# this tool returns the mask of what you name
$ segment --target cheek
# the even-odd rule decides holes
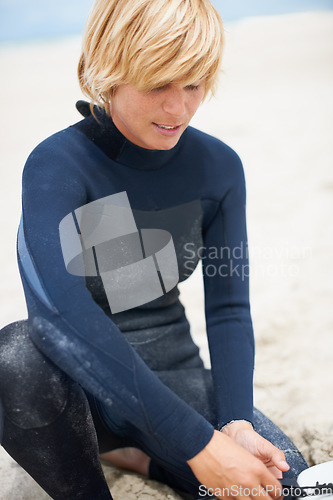
[[[151,110],[151,104],[145,100],[140,100],[140,102],[136,101],[136,102],[129,103],[127,111],[128,115],[130,115],[132,120],[137,123],[143,123],[148,120],[151,116],[152,111]]]
[[[195,113],[199,107],[202,101],[204,96],[204,92],[200,92],[200,94],[198,95],[193,96],[193,97],[191,100],[190,106],[190,110],[192,115],[195,114]]]

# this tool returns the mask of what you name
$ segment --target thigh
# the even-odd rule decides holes
[[[189,405],[206,418],[214,427],[217,425],[212,378],[211,371],[201,367],[199,368],[189,368],[173,370],[166,370],[154,371],[155,375],[170,389]],[[109,451],[116,448],[128,446],[128,443],[132,441],[134,434],[141,441],[140,431],[127,423],[120,421],[119,415],[114,413],[111,408],[87,394],[99,440],[101,450],[105,451]],[[149,440],[149,436],[145,437]]]

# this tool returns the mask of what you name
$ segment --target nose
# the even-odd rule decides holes
[[[171,85],[167,90],[164,97],[163,105],[163,109],[165,112],[175,116],[184,116],[186,109],[186,96],[185,91],[181,86]]]

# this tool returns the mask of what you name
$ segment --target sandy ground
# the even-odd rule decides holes
[[[257,406],[274,419],[295,441],[311,464],[333,459],[333,402],[332,395],[333,311],[332,302],[333,282],[332,259],[333,127],[333,13],[310,13],[277,17],[252,19],[228,26],[224,73],[217,98],[203,105],[192,124],[222,139],[238,151],[245,165],[248,193],[248,227],[252,267],[251,290],[252,309],[257,345],[255,396]],[[48,135],[79,119],[73,104],[80,96],[74,73],[81,43],[76,39],[0,48],[1,136],[1,206],[0,215],[1,241],[0,326],[27,316],[15,258],[15,241],[20,212],[20,178],[25,159],[33,147]],[[39,500],[49,498],[19,466],[0,448],[0,500]],[[115,500],[162,499],[177,500],[177,496],[172,491],[132,474],[124,474],[111,468],[105,468]],[[195,337],[202,347],[203,356],[208,361],[204,330],[201,277],[199,270],[181,288]]]

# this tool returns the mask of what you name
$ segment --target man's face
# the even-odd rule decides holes
[[[130,84],[119,85],[112,96],[110,110],[112,118],[117,128],[129,141],[143,148],[154,150],[169,150],[175,146],[197,110],[205,94],[205,80],[201,80],[191,85],[184,86],[177,83],[171,83],[148,92],[140,91]]]

